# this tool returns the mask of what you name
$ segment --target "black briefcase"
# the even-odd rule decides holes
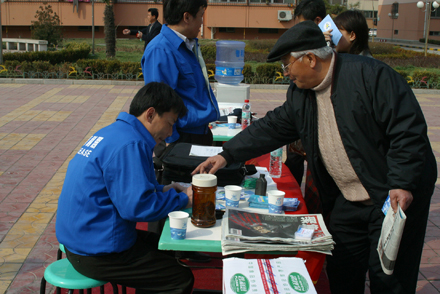
[[[170,181],[190,183],[192,182],[192,176],[191,174],[198,165],[206,160],[209,157],[193,156],[189,156],[192,144],[188,143],[177,143],[172,147],[165,151],[165,153],[161,158],[163,165],[163,171],[162,178],[165,182]],[[242,182],[246,174],[246,166],[242,163],[233,163],[228,166],[221,169],[216,172],[218,186],[235,185],[241,185]]]

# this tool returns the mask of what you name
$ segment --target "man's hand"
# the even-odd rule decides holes
[[[192,173],[192,175],[199,173],[205,174],[206,173],[213,174],[218,170],[226,166],[227,162],[226,162],[225,158],[220,155],[219,155],[214,156],[209,158],[198,166]]]
[[[130,34],[130,30],[128,29],[124,29],[123,32],[124,35]]]
[[[137,38],[141,39],[143,35],[144,34],[140,31],[138,31],[138,33],[136,35]]]
[[[397,204],[398,202],[400,206],[403,211],[404,211],[409,207],[413,200],[413,196],[411,192],[406,190],[400,189],[392,189],[394,190],[390,190],[390,200],[391,206],[393,209],[394,213],[397,213]]]
[[[163,191],[163,192],[167,192],[168,190],[172,188],[176,190],[178,193],[183,192],[187,189],[181,185],[177,183],[173,182],[174,183],[164,186]]]
[[[192,185],[187,188],[186,193],[188,197],[189,201],[188,199],[188,203],[186,207],[187,208],[191,208],[192,206],[193,198],[193,194]]]

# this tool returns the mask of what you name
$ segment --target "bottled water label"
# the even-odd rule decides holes
[[[270,158],[269,173],[272,178],[277,178],[281,177],[282,171],[282,153],[283,149],[282,148],[278,148],[280,149],[275,150],[270,153]]]
[[[280,148],[278,149],[277,149],[271,152],[271,156],[278,157],[280,157],[281,159],[283,150],[284,149]]]
[[[227,67],[216,67],[215,75],[222,76],[241,76],[243,71],[243,68],[241,67],[237,68]]]

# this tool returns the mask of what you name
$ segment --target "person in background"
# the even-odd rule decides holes
[[[363,55],[363,56],[372,57],[368,44],[369,40],[369,29],[366,20],[364,16],[360,11],[354,10],[348,10],[338,15],[334,20],[335,23],[342,35],[340,40],[335,48],[336,51],[340,53],[345,53]]]
[[[242,162],[261,155],[301,138],[314,181],[319,191],[327,226],[336,245],[328,257],[326,269],[332,294],[363,294],[365,290],[365,280],[368,272],[371,293],[415,293],[416,289],[431,199],[437,178],[437,165],[427,133],[428,128],[419,104],[411,89],[401,75],[384,63],[375,59],[352,54],[338,54],[328,47],[320,29],[313,21],[304,21],[287,30],[279,39],[268,56],[268,63],[281,60],[285,73],[296,86],[291,85],[287,92],[287,100],[283,105],[268,113],[223,145],[223,152],[208,159],[196,168],[193,173],[215,173],[219,168],[236,161]],[[383,272],[377,250],[378,242],[385,216],[381,210],[389,194],[394,213],[400,205],[407,217],[393,273],[389,276]]]
[[[297,6],[294,11],[294,20],[298,20],[300,22],[307,20],[311,20],[318,24],[326,17],[326,9],[325,4],[323,0],[301,0]]]
[[[150,24],[145,28],[139,31],[137,30],[124,29],[122,34],[129,35],[127,34],[133,35],[137,35],[137,37],[143,40],[144,40],[144,52],[146,47],[152,39],[160,33],[162,25],[157,19],[159,15],[158,9],[156,8],[149,8],[148,11],[147,17]]]
[[[177,119],[185,115],[186,108],[181,98],[167,84],[152,82],[140,89],[131,103],[129,113],[120,113],[116,121],[93,135],[82,147],[69,164],[61,194],[59,198],[56,225],[56,236],[60,244],[64,245],[67,257],[76,270],[87,277],[136,288],[136,293],[191,293],[194,280],[191,270],[179,264],[173,254],[158,250],[159,235],[149,232],[136,229],[136,223],[152,221],[166,217],[169,212],[191,207],[192,203],[192,186],[186,189],[176,183],[166,186],[161,185],[156,181],[152,159],[153,148],[157,143],[172,135],[172,127]]]

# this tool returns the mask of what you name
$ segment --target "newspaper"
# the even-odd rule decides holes
[[[399,204],[397,212],[398,213],[394,213],[392,207],[389,207],[382,225],[381,235],[380,236],[377,249],[379,256],[381,264],[383,271],[390,276],[393,272],[402,236],[406,220],[406,216]]]
[[[321,214],[309,214],[303,215],[258,213],[245,210],[227,207],[222,223],[222,251],[224,255],[252,251],[310,251],[331,254],[334,242],[326,227]],[[314,228],[314,231],[311,240],[304,240],[295,238],[295,233],[305,225]]]

